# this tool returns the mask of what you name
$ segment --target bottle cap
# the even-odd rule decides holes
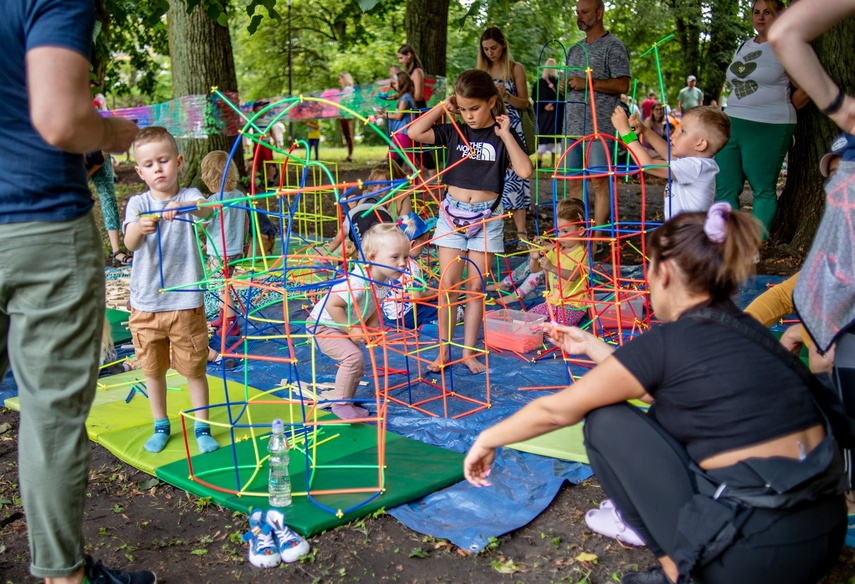
[[[272,431],[275,433],[283,433],[284,431],[284,427],[283,423],[281,419],[274,419],[272,423]]]

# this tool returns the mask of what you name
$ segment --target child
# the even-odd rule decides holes
[[[311,150],[314,149],[315,155],[315,161],[319,160],[319,145],[321,136],[320,121],[312,119],[304,122],[308,129],[308,147],[307,156],[311,157]]]
[[[729,141],[731,125],[728,116],[719,110],[709,106],[700,106],[685,112],[678,129],[671,135],[670,164],[671,183],[665,190],[665,220],[685,211],[706,211],[715,201],[715,181],[719,168],[713,157]],[[646,172],[654,176],[669,178],[669,168],[662,166],[651,168],[643,168],[657,164],[640,143],[636,131],[664,160],[669,160],[668,146],[664,139],[641,122],[636,115],[628,119],[622,108],[617,107],[612,116],[612,122],[620,138],[637,159],[639,165]]]
[[[153,126],[141,129],[134,142],[137,174],[149,185],[149,190],[128,200],[123,227],[125,246],[134,252],[130,289],[131,314],[129,324],[137,357],[144,373],[154,420],[154,435],[143,445],[147,451],[157,453],[165,449],[171,430],[166,407],[166,372],[170,365],[170,345],[172,350],[172,366],[187,379],[191,401],[195,409],[208,406],[208,387],[206,373],[208,341],[202,290],[177,293],[161,293],[161,289],[189,286],[196,289],[204,277],[191,222],[177,218],[179,208],[197,205],[206,199],[196,188],[178,188],[178,175],[184,161],[171,134],[165,128]],[[204,453],[216,450],[220,445],[211,437],[207,408],[196,411],[195,434],[199,450]],[[194,209],[193,214],[204,219],[212,214],[211,206]]]
[[[342,222],[342,227],[336,234],[331,241],[321,248],[321,253],[325,255],[332,255],[338,249],[346,236],[353,244],[361,243],[360,236],[377,223],[392,223],[393,219],[391,215],[383,205],[377,205],[378,201],[376,197],[370,196],[371,193],[383,190],[383,185],[370,183],[388,183],[388,171],[383,164],[373,168],[368,178],[363,197],[347,202],[348,211]]]
[[[586,258],[587,248],[582,238],[586,233],[585,218],[585,211],[582,201],[575,199],[566,199],[559,202],[556,209],[558,221],[556,228],[557,246],[551,246],[544,255],[539,250],[530,253],[530,268],[533,273],[540,269],[547,274],[547,293],[546,301],[528,310],[531,314],[547,315],[549,320],[568,326],[576,326],[586,313],[587,307],[582,301],[588,291]]]
[[[412,96],[415,91],[413,81],[407,73],[402,71],[397,76],[396,82],[398,90],[397,111],[387,112],[388,128],[391,139],[403,151],[406,158],[412,163],[415,154],[412,152],[413,142],[404,128],[413,120],[413,112],[416,108],[414,100]],[[397,162],[403,162],[398,153],[390,145],[390,157]]]
[[[307,322],[307,329],[313,334],[320,350],[339,363],[335,384],[336,400],[352,400],[365,369],[363,354],[359,346],[367,341],[373,332],[380,329],[378,302],[382,302],[388,292],[384,284],[391,278],[397,278],[406,269],[410,243],[407,237],[395,223],[373,225],[362,237],[362,249],[369,264],[351,263],[351,270],[346,281],[334,285],[331,289],[313,308]],[[344,403],[337,403],[332,406],[333,413],[343,420],[365,418],[369,412],[349,401]]]
[[[473,69],[461,72],[455,83],[455,94],[448,103],[449,111],[460,114],[463,123],[433,125],[446,113],[441,104],[419,117],[410,127],[409,136],[413,141],[447,146],[447,168],[443,174],[443,181],[448,187],[433,240],[438,249],[441,277],[440,289],[449,291],[439,300],[444,309],[439,311],[440,353],[427,370],[438,373],[449,359],[449,341],[452,335],[452,307],[456,305],[460,292],[464,268],[468,265],[468,275],[465,287],[468,298],[464,312],[464,362],[473,374],[483,372],[487,367],[477,360],[475,348],[483,317],[482,303],[477,298],[482,292],[481,275],[487,275],[495,253],[503,251],[503,224],[500,218],[485,222],[489,217],[502,215],[501,200],[506,170],[510,165],[519,177],[525,179],[531,176],[533,167],[518,135],[510,128],[510,120],[491,76],[485,71]],[[461,256],[470,261],[458,261]]]
[[[208,266],[212,277],[222,274],[224,278],[227,267],[240,260],[243,254],[245,217],[243,208],[223,206],[221,213],[208,222],[207,241]],[[235,164],[229,161],[229,154],[224,151],[212,151],[203,158],[201,165],[202,179],[211,193],[208,201],[225,201],[243,198],[243,193],[237,189],[238,173]],[[210,323],[216,329],[226,326],[226,336],[238,335],[237,315],[232,306],[232,299],[228,287],[224,285],[220,297],[222,305],[217,318]]]
[[[398,225],[410,241],[407,273],[395,283],[401,288],[392,291],[383,303],[384,322],[391,327],[401,326],[408,329],[414,329],[424,324],[435,322],[437,318],[437,310],[436,303],[414,302],[432,295],[426,288],[426,282],[418,259],[431,236],[431,231],[437,222],[435,218],[425,221],[413,212],[398,219]]]

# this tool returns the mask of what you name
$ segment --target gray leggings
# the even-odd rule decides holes
[[[621,511],[625,521],[640,533],[656,557],[673,554],[678,516],[683,506],[696,492],[695,480],[689,468],[690,459],[685,449],[651,417],[626,403],[602,408],[589,413],[584,427],[585,443],[591,465],[603,489]],[[813,584],[833,566],[842,548],[846,530],[845,500],[840,496],[785,510],[755,509],[734,542],[718,557],[692,574],[696,582],[708,584]]]

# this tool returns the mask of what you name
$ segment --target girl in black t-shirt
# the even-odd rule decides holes
[[[440,272],[439,329],[441,343],[438,357],[427,369],[438,373],[449,361],[449,342],[452,336],[452,319],[461,289],[465,288],[463,363],[474,373],[483,372],[487,366],[477,360],[476,346],[479,329],[483,322],[483,276],[487,274],[495,253],[503,250],[501,201],[505,172],[510,165],[521,178],[531,177],[533,166],[519,138],[510,127],[510,122],[493,80],[487,72],[473,69],[462,72],[455,82],[455,94],[447,104],[441,104],[420,117],[410,126],[409,135],[414,141],[447,146],[447,165],[441,176],[448,188],[433,241],[439,249]],[[460,113],[462,124],[433,124],[447,113]],[[467,277],[464,285],[462,272],[468,266]]]

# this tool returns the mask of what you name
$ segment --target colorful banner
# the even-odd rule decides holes
[[[190,95],[157,104],[105,111],[102,115],[120,116],[134,121],[141,127],[156,125],[164,127],[177,138],[204,138],[210,135],[237,135],[247,122],[224,99],[212,93],[208,95]],[[371,84],[344,89],[331,89],[310,93],[303,96],[321,98],[341,105],[365,117],[383,110],[395,108],[394,94],[388,85],[389,79]],[[334,105],[310,101],[302,102],[288,109],[292,102],[271,108],[255,125],[264,128],[282,111],[289,110],[278,120],[285,123],[322,118],[352,117]],[[428,107],[434,107],[446,94],[446,78],[428,76],[425,80],[425,98]],[[286,95],[240,104],[240,110],[248,119],[258,110],[270,104],[288,100]],[[235,92],[221,92],[231,103],[239,103],[239,95]]]

